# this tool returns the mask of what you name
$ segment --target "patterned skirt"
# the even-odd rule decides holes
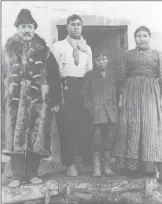
[[[162,165],[162,109],[160,91],[158,80],[150,77],[142,76],[137,76],[129,78],[125,84],[124,90],[122,98],[122,102],[119,121],[119,131],[116,148],[116,152],[117,160],[116,164],[118,169],[126,169],[135,171],[139,171],[143,173],[154,172],[156,171],[156,166]]]

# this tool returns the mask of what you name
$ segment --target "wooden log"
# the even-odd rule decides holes
[[[13,204],[22,203],[28,201],[35,201],[38,199],[45,198],[46,196],[48,200],[51,194],[52,195],[58,195],[58,184],[57,182],[52,180],[51,182],[47,182],[43,184],[35,185],[30,184],[22,185],[19,187],[13,188],[3,187],[2,190],[2,203],[5,204]]]
[[[145,192],[145,178],[133,179],[118,177],[109,178],[107,177],[96,178],[89,176],[85,176],[73,178],[67,177],[59,174],[55,174],[52,178],[45,179],[43,184],[35,185],[28,184],[20,186],[21,187],[10,189],[12,188],[4,187],[2,189],[2,203],[7,204],[20,203],[24,203],[30,201],[37,203],[38,200],[41,199],[40,204],[45,203],[60,203],[58,202],[67,203],[97,203],[95,202],[102,203],[114,203],[112,204],[120,203],[129,204],[127,203],[140,204],[144,204]],[[151,203],[158,204],[162,203],[162,192],[154,191],[150,199],[147,204]]]

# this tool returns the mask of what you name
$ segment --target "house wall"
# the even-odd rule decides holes
[[[161,9],[162,11],[162,2],[156,3],[151,2],[146,4],[147,3],[125,2],[100,2],[102,3],[96,2],[84,2],[84,4],[79,3],[75,2],[69,2],[65,4],[64,2],[47,2],[2,2],[2,45],[4,45],[7,39],[15,33],[16,29],[14,25],[15,20],[18,13],[22,8],[27,8],[31,10],[33,16],[38,23],[37,33],[44,38],[49,46],[50,46],[53,41],[57,40],[56,29],[54,28],[56,23],[59,18],[66,18],[70,15],[74,13],[81,15],[95,15],[94,19],[100,23],[100,21],[97,16],[98,15],[105,16],[104,21],[101,17],[101,21],[107,24],[114,24],[118,22],[123,24],[124,22],[128,23],[128,42],[129,50],[135,46],[133,35],[136,28],[140,25],[144,25],[148,26],[151,30],[153,34],[151,43],[153,47],[157,49],[162,50],[162,28],[159,24],[157,20],[162,19]],[[85,23],[89,21],[88,16]]]

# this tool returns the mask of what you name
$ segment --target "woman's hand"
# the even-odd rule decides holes
[[[91,102],[90,102],[86,104],[85,103],[85,107],[88,111],[90,116],[94,115],[93,114],[93,110]]]
[[[122,105],[122,95],[120,93],[119,104],[120,109]]]

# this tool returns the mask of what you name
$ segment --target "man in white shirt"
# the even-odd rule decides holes
[[[60,72],[61,76],[63,89],[64,105],[60,108],[59,117],[61,121],[58,125],[59,130],[61,139],[61,151],[63,151],[66,156],[66,163],[69,167],[67,170],[67,174],[70,176],[77,176],[77,172],[75,160],[76,156],[81,156],[81,149],[83,149],[82,144],[82,138],[85,133],[86,135],[86,111],[83,104],[83,99],[81,93],[84,75],[89,71],[93,69],[92,60],[92,53],[91,49],[81,35],[82,31],[82,19],[77,15],[73,14],[67,18],[67,27],[68,35],[64,40],[54,43],[51,49],[59,65]]]

